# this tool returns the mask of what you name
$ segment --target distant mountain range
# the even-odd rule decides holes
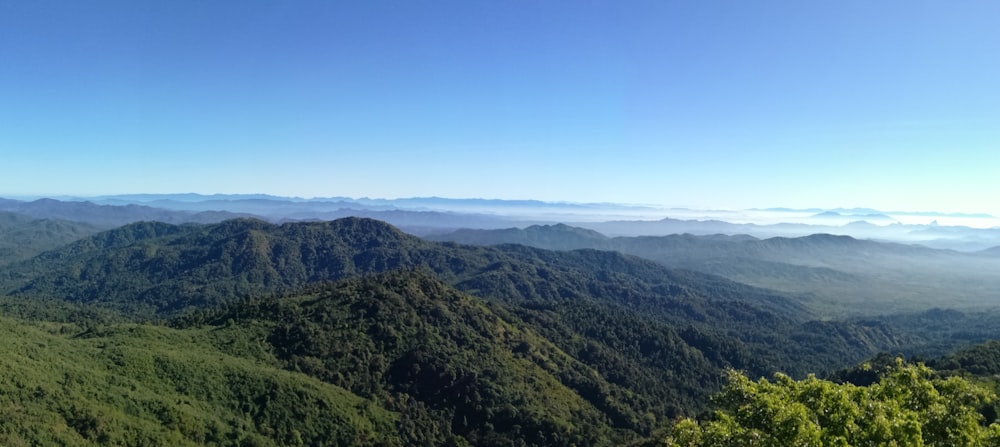
[[[924,211],[892,211],[888,212],[869,208],[835,208],[831,209],[811,208],[802,209],[777,207],[779,208],[752,209],[752,210],[782,212],[809,213],[821,213],[828,212],[843,215],[861,216],[862,215],[918,215],[930,217],[951,217],[974,218],[984,218],[988,219],[998,217],[987,213],[948,213]]]
[[[760,238],[781,237],[797,237],[820,233],[846,235],[858,238],[888,241],[967,251],[979,250],[1000,243],[1000,228],[976,228],[960,226],[922,225],[896,223],[888,225],[879,225],[861,220],[853,221],[840,225],[793,223],[782,223],[763,225],[751,223],[733,223],[720,220],[685,220],[665,218],[652,221],[634,221],[576,222],[571,225],[595,230],[603,234],[615,236],[643,236],[681,234],[710,235],[714,234],[749,235]]]
[[[197,211],[187,210],[180,211],[135,204],[119,205],[102,205],[88,201],[63,201],[43,198],[31,201],[20,201],[0,198],[0,210],[40,219],[57,219],[88,224],[100,227],[111,228],[139,221],[156,221],[170,223],[211,223],[239,217],[246,217],[249,215],[218,209]]]
[[[665,209],[640,205],[554,203],[529,200],[451,199],[442,198],[360,199],[341,197],[306,199],[259,195],[137,194],[56,200],[47,198],[29,201],[0,199],[0,211],[7,211],[35,218],[60,219],[109,228],[139,221],[157,221],[171,223],[212,223],[239,217],[253,217],[273,222],[329,220],[345,217],[368,217],[388,222],[412,234],[427,235],[446,233],[461,229],[498,229],[560,223],[593,230],[609,236],[657,236],[675,234],[709,235],[713,234],[748,235],[759,238],[804,236],[820,233],[848,235],[856,238],[916,244],[966,251],[976,251],[1000,245],[1000,220],[986,214],[896,213],[863,208],[851,209],[816,209],[798,210],[778,208],[740,211],[703,211],[677,208]]]
[[[902,244],[860,240],[847,236],[819,234],[794,238],[778,237],[763,239],[746,236],[676,234],[667,236],[607,237],[592,230],[559,224],[495,230],[462,230],[447,234],[426,236],[430,239],[480,245],[519,244],[554,250],[597,249],[616,251],[652,260],[670,268],[682,268],[720,275],[733,280],[808,297],[806,301],[816,312],[836,316],[914,311],[935,307],[974,309],[992,308],[998,305],[996,297],[1000,296],[1000,259],[996,248],[977,253],[968,253]]]

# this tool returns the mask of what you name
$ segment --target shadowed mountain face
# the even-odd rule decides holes
[[[920,311],[936,307],[951,307],[974,309],[995,306],[995,297],[1000,296],[1000,261],[986,252],[973,254],[908,245],[860,240],[849,237],[820,234],[796,238],[757,239],[747,236],[708,236],[680,235],[606,238],[590,233],[584,238],[579,234],[590,231],[564,226],[535,226],[524,229],[490,230],[464,230],[431,238],[480,245],[517,243],[559,250],[590,248],[616,251],[655,261],[667,267],[690,269],[719,275],[741,282],[797,295],[814,311],[824,315],[837,316]]]

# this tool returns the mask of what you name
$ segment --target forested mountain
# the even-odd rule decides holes
[[[97,233],[100,229],[94,226],[81,223],[51,219],[38,219],[23,215],[8,212],[0,211],[0,266],[13,262],[28,259],[44,251],[55,249],[63,246],[69,243]]]
[[[983,343],[964,348],[944,356],[927,362],[931,366],[936,369],[971,374],[978,376],[995,378],[1000,377],[1000,337]]]
[[[0,301],[12,339],[11,368],[38,368],[40,375],[0,383],[0,394],[20,403],[31,389],[40,397],[10,418],[7,443],[123,444],[322,445],[324,433],[347,444],[414,445],[618,445],[662,433],[679,416],[695,416],[709,409],[709,396],[723,385],[727,370],[739,370],[754,378],[785,372],[795,377],[846,367],[879,352],[908,350],[932,341],[906,327],[917,319],[979,321],[964,313],[819,322],[799,297],[736,283],[713,275],[675,269],[625,254],[590,249],[555,251],[518,245],[476,246],[426,241],[371,219],[349,218],[334,221],[278,224],[242,218],[209,225],[142,222],[99,233],[2,268],[0,284],[10,297]],[[869,242],[820,237],[776,242],[791,251],[826,250],[830,244],[865,245]],[[31,346],[44,346],[45,355],[63,355],[75,364],[72,388],[56,371],[33,362],[50,362]],[[579,240],[618,240],[567,227],[558,229]],[[704,238],[715,243],[762,243],[753,238],[721,237]],[[168,319],[172,328],[135,322],[149,319]],[[121,407],[132,398],[144,403],[133,410]],[[122,379],[113,386],[103,385],[111,374]]]
[[[789,297],[707,275],[664,268],[654,263],[616,253],[591,250],[556,252],[519,246],[478,247],[428,242],[406,234],[382,222],[357,217],[331,221],[276,225],[256,220],[232,220],[213,225],[175,225],[145,222],[129,225],[88,238],[7,268],[2,284],[8,294],[56,296],[72,301],[99,302],[128,307],[143,305],[161,312],[173,312],[186,306],[213,304],[245,295],[293,290],[306,284],[402,268],[425,267],[456,287],[484,297],[510,301],[556,302],[587,297],[651,309],[665,306],[662,297],[714,299],[747,302],[797,320],[806,319],[806,312]]]
[[[777,237],[763,240],[745,236],[712,235],[708,236],[679,235],[607,238],[587,230],[561,225],[499,230],[464,230],[428,237],[435,240],[484,245],[516,243],[556,250],[590,248],[616,251],[655,261],[668,267],[690,269],[723,276],[736,281],[799,295],[814,312],[833,317],[921,311],[936,307],[979,309],[993,306],[995,297],[1000,295],[1000,260],[994,257],[902,244],[860,240],[849,237],[820,234],[796,238]]]
[[[437,445],[449,442],[449,435],[458,435],[473,445],[511,445],[520,442],[532,445],[616,445],[665,422],[661,409],[669,402],[650,399],[650,390],[610,383],[596,370],[569,355],[503,308],[463,294],[422,272],[398,272],[345,281],[320,288],[303,296],[235,303],[219,311],[177,319],[177,326],[226,325],[230,329],[256,327],[281,365],[344,388],[404,413],[407,442]],[[694,358],[694,365],[711,368],[704,360]]]
[[[293,291],[312,283],[392,270],[422,268],[454,287],[482,298],[547,311],[548,318],[562,321],[586,306],[594,306],[593,314],[616,315],[599,309],[601,305],[623,313],[623,326],[634,316],[651,319],[652,323],[685,329],[690,343],[724,338],[759,363],[758,371],[781,369],[796,373],[858,359],[875,351],[908,343],[876,325],[849,323],[806,323],[810,316],[793,298],[699,273],[668,269],[651,262],[611,252],[588,250],[557,252],[520,246],[478,247],[429,242],[403,233],[384,223],[368,219],[350,218],[335,221],[276,225],[256,220],[234,220],[212,225],[173,225],[158,223],[139,223],[104,232],[7,268],[2,283],[7,294],[19,296],[57,297],[68,301],[101,305],[141,316],[168,315],[189,307],[204,307],[231,301],[244,296]],[[830,338],[831,324],[848,335]],[[720,365],[735,361],[719,353]],[[772,349],[777,340],[786,340],[779,351]]]
[[[330,443],[400,445],[614,445],[648,436],[681,415],[693,416],[705,409],[709,395],[722,384],[724,368],[744,369],[756,375],[769,375],[775,368],[751,345],[711,328],[716,323],[679,326],[622,307],[590,300],[550,305],[483,300],[449,287],[424,269],[379,274],[314,285],[292,296],[240,299],[218,307],[192,310],[171,320],[173,328],[115,322],[103,316],[78,313],[92,306],[68,304],[66,308],[24,299],[8,299],[2,307],[6,314],[29,320],[64,321],[60,323],[33,323],[31,328],[5,319],[9,353],[4,357],[16,373],[12,382],[0,382],[0,393],[15,402],[32,399],[26,410],[7,419],[6,441],[81,444],[135,443],[151,445],[214,443],[221,445],[324,445]],[[781,332],[763,327],[749,336],[766,338],[781,336]],[[803,346],[787,354],[807,358],[818,353]],[[836,339],[816,330],[826,351]],[[765,323],[788,325],[773,317]],[[853,352],[859,346],[840,346]]]
[[[502,310],[453,289],[421,272],[400,272],[318,286],[301,296],[242,301],[175,320],[173,328],[132,324],[99,325],[82,330],[71,325],[30,326],[0,319],[6,342],[2,361],[8,372],[0,382],[0,396],[28,406],[3,418],[0,441],[32,443],[167,445],[537,445],[618,445],[668,421],[654,410],[659,402],[642,401],[628,389],[613,385]]]

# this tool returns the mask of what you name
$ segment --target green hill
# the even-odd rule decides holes
[[[98,232],[99,228],[86,224],[50,219],[38,219],[10,212],[0,211],[0,266],[28,259],[42,252],[55,249]]]

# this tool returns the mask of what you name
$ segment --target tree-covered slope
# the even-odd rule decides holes
[[[912,445],[991,445],[999,431],[978,426],[990,394],[957,378],[938,378],[923,368],[899,367],[886,370],[874,386],[836,385],[810,378],[797,383],[782,375],[774,382],[749,380],[734,373],[718,400],[721,412],[698,423],[687,419],[673,429],[677,417],[701,414],[708,398],[694,404],[671,385],[680,378],[706,394],[722,379],[722,371],[706,352],[685,344],[691,336],[597,303],[560,311],[486,301],[461,293],[422,271],[386,273],[317,286],[296,296],[241,300],[213,310],[200,310],[175,319],[173,328],[131,323],[70,324],[0,318],[0,413],[0,443],[7,445],[486,445],[620,445],[644,440],[679,445],[745,445],[751,439],[769,439],[774,446],[809,441],[816,445],[882,445],[892,440]],[[3,309],[10,311],[39,305],[29,300],[9,299]],[[963,356],[993,355],[993,346]]]
[[[75,241],[97,233],[99,229],[91,225],[66,221],[47,219],[37,219],[22,215],[8,212],[0,211],[0,266],[14,262],[28,259],[42,252],[58,248]]]
[[[0,317],[0,336],[5,341],[0,348],[0,444],[6,445],[142,445],[146,446],[207,445],[403,445],[394,429],[400,416],[336,386],[300,374],[285,371],[260,360],[232,355],[212,345],[231,343],[226,334],[207,329],[182,331],[147,325],[123,324],[72,336],[58,331],[63,326],[30,324]]]
[[[628,350],[632,340],[619,335],[614,347],[602,343],[583,322],[600,317],[607,309],[585,307],[576,313],[580,328],[552,341],[537,322],[525,322],[510,303],[484,301],[457,291],[424,271],[400,271],[318,285],[294,296],[237,300],[220,308],[196,310],[174,320],[175,329],[97,319],[96,323],[77,313],[77,323],[30,326],[7,319],[9,389],[0,388],[13,407],[28,407],[27,415],[13,414],[7,441],[28,443],[182,445],[186,443],[253,444],[356,445],[356,439],[394,445],[619,445],[666,426],[675,415],[692,414],[719,383],[722,369],[672,332],[656,333],[665,326],[625,330],[644,336],[657,359],[641,365]],[[39,314],[34,300],[7,299],[4,310],[22,316]],[[566,352],[561,346],[574,347],[574,337],[583,341],[583,351]],[[70,376],[73,389],[58,387]],[[61,318],[59,309],[45,316]],[[299,390],[308,384],[320,391]],[[320,424],[311,417],[331,419]],[[365,426],[354,419],[374,421]]]
[[[318,298],[270,299],[249,306],[239,302],[223,312],[193,312],[179,322],[255,321],[267,320],[286,328],[269,337],[288,364],[341,385],[358,381],[339,376],[351,371],[351,364],[329,363],[332,355],[337,362],[355,355],[366,358],[397,355],[401,346],[441,339],[441,327],[449,328],[448,337],[459,337],[458,346],[473,346],[480,356],[496,345],[533,360],[610,419],[615,429],[644,433],[666,418],[701,410],[709,394],[721,384],[724,369],[739,368],[755,375],[767,375],[779,370],[798,374],[847,364],[899,343],[884,327],[813,322],[798,325],[765,312],[729,314],[725,302],[687,300],[674,317],[646,313],[632,307],[591,300],[546,303],[484,300],[462,294],[436,279],[430,271],[389,273],[325,286]],[[356,339],[362,331],[375,341],[365,341],[361,354],[346,355],[337,350],[358,344],[344,341]],[[421,347],[420,356],[431,358],[443,352],[455,352],[453,347]],[[482,334],[483,311],[499,328]],[[372,393],[372,389],[347,387],[357,392]],[[472,322],[477,335],[462,328]],[[451,313],[442,311],[441,300],[447,304]],[[465,358],[457,354],[446,354],[452,360]],[[377,365],[393,365],[393,360],[379,361]],[[701,314],[700,321],[683,316]]]
[[[345,388],[361,396],[399,408],[412,426],[404,430],[413,444],[434,433],[452,433],[476,445],[613,445],[638,436],[667,421],[651,413],[651,420],[643,419],[643,406],[636,405],[634,388],[617,386],[604,379],[599,372],[571,356],[501,307],[459,292],[423,272],[397,272],[344,281],[321,287],[306,295],[235,303],[216,311],[192,314],[175,320],[176,325],[187,327],[220,327],[238,334],[245,327],[260,328],[269,350],[282,366]]]
[[[928,364],[936,369],[945,370],[987,377],[1000,377],[1000,340],[994,339],[983,343],[963,348],[944,356],[928,361]]]

